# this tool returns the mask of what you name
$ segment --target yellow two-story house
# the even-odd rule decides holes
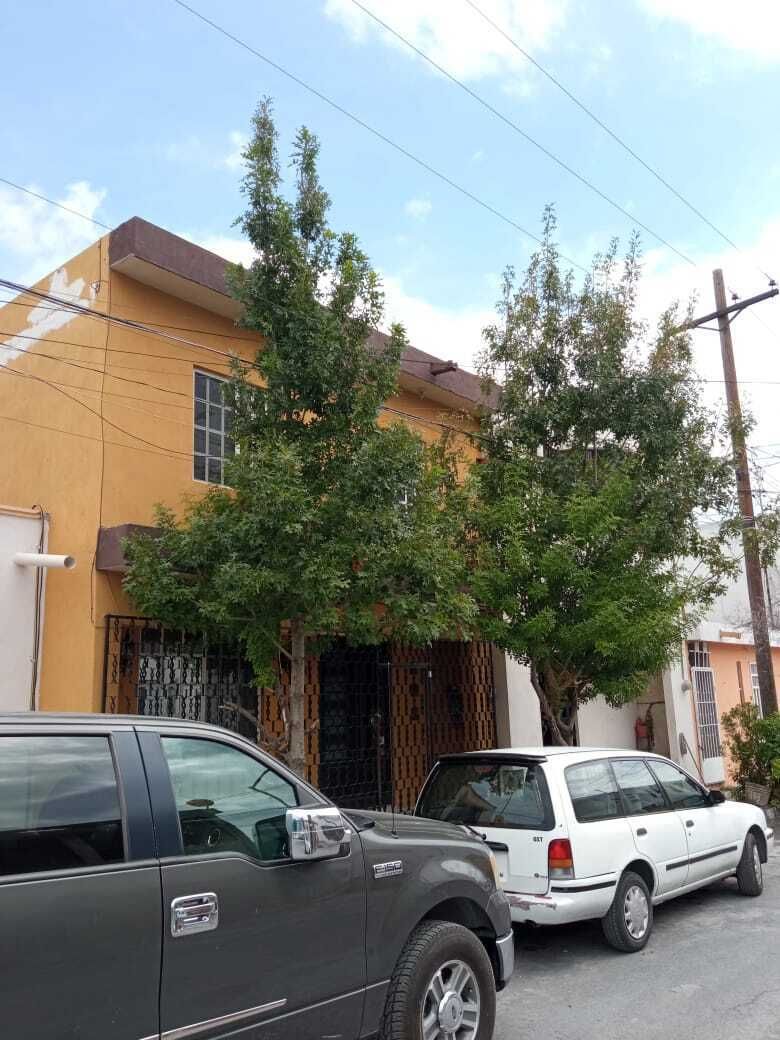
[[[237,326],[240,310],[226,289],[224,259],[139,218],[133,217],[0,308],[0,710],[102,711],[159,714],[202,719],[242,729],[248,721],[234,706],[258,710],[251,674],[235,647],[209,645],[200,634],[169,631],[154,618],[139,618],[123,591],[123,538],[135,528],[151,526],[156,502],[179,508],[185,496],[199,495],[223,478],[223,463],[231,451],[230,414],[221,397],[231,353],[251,361],[260,345],[256,335]],[[496,745],[497,720],[492,649],[485,643],[442,642],[421,650],[394,646],[354,649],[338,646],[309,665],[307,692],[309,774],[326,792],[356,805],[411,805],[432,759],[443,752]],[[485,403],[479,378],[446,361],[411,347],[403,356],[398,392],[386,405],[381,421],[408,421],[427,439],[439,438],[443,425],[474,431]],[[272,699],[259,705],[263,723],[271,730],[278,724]],[[464,452],[475,453],[466,435],[460,438]],[[498,727],[508,707],[499,704]]]

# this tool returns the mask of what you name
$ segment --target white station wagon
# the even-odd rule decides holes
[[[433,768],[420,795],[415,815],[465,824],[479,832],[493,849],[514,921],[548,925],[600,918],[607,941],[620,951],[640,951],[651,935],[654,905],[734,874],[740,890],[746,896],[759,896],[763,889],[763,869],[773,835],[762,810],[749,804],[726,800],[721,791],[712,792],[668,759],[644,752],[610,749],[544,747],[484,751],[444,757]]]

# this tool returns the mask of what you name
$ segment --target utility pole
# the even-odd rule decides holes
[[[689,328],[698,327],[716,317],[719,332],[732,447],[735,461],[738,500],[742,522],[743,548],[762,710],[765,716],[778,711],[778,706],[769,636],[762,570],[756,537],[753,499],[731,334],[731,318],[752,304],[777,295],[779,290],[773,284],[769,291],[747,300],[728,305],[722,269],[716,269],[713,274],[716,311],[690,323]]]

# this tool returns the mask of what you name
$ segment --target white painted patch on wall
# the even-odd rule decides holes
[[[48,334],[63,328],[79,317],[78,313],[67,308],[56,309],[50,301],[43,301],[31,308],[27,315],[27,324],[21,335],[17,334],[4,342],[4,349],[0,358],[0,366],[6,365],[31,348]],[[68,303],[90,306],[94,302],[96,294],[94,286],[86,283],[82,277],[69,282],[66,267],[61,267],[51,276],[48,294]]]

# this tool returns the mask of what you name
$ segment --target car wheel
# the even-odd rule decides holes
[[[748,833],[746,837],[741,857],[737,869],[736,875],[740,892],[744,895],[754,897],[761,895],[763,891],[763,870],[759,847],[754,834]]]
[[[466,928],[449,922],[427,921],[419,925],[410,936],[397,963],[390,982],[378,1040],[489,1040],[493,1035],[496,997],[494,975],[488,955],[480,940]]]
[[[653,922],[653,909],[651,896],[647,885],[643,878],[635,873],[628,871],[623,874],[618,883],[614,900],[607,914],[602,920],[602,928],[607,942],[616,949],[622,952],[637,952],[645,946],[651,933]]]

